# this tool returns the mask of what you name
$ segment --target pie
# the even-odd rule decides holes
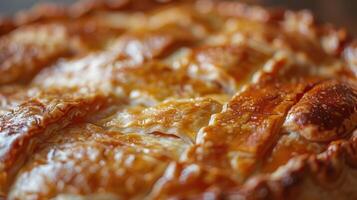
[[[9,200],[36,199],[224,199],[357,199],[357,45],[344,29],[336,28],[329,24],[319,24],[308,11],[294,11],[272,9],[231,1],[198,0],[194,1],[114,0],[91,0],[78,2],[68,6],[43,4],[0,21],[0,196]]]

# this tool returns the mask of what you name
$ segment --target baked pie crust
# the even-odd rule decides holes
[[[261,7],[229,1],[198,0],[192,1],[116,0],[93,0],[77,3],[68,7],[46,4],[17,14],[11,18],[0,19],[0,195],[7,199],[243,199],[357,199],[357,45],[343,29],[337,29],[328,24],[317,24],[309,11],[297,12],[265,9]]]

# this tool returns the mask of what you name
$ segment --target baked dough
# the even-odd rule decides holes
[[[357,45],[343,29],[338,29],[328,24],[317,24],[308,10],[297,12],[267,9],[257,6],[228,1],[199,0],[191,1],[117,0],[89,0],[69,6],[43,4],[0,21],[0,196],[9,199],[241,199],[357,199]]]

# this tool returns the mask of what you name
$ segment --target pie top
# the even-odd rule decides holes
[[[343,29],[337,29],[328,24],[318,25],[308,11],[297,12],[267,9],[235,2],[206,0],[187,1],[117,0],[91,0],[65,7],[57,5],[42,5],[0,21],[0,195],[8,199],[276,199],[357,199],[357,46]]]

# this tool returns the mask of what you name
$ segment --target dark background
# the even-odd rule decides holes
[[[341,27],[345,27],[352,33],[357,37],[357,0],[244,0],[247,1],[256,2],[260,4],[271,6],[275,6],[287,8],[295,10],[306,9],[311,9],[320,21],[330,22],[336,25]],[[0,15],[10,15],[15,12],[21,9],[25,9],[29,8],[36,3],[49,1],[53,2],[66,3],[74,2],[76,0],[10,0],[0,0]]]

